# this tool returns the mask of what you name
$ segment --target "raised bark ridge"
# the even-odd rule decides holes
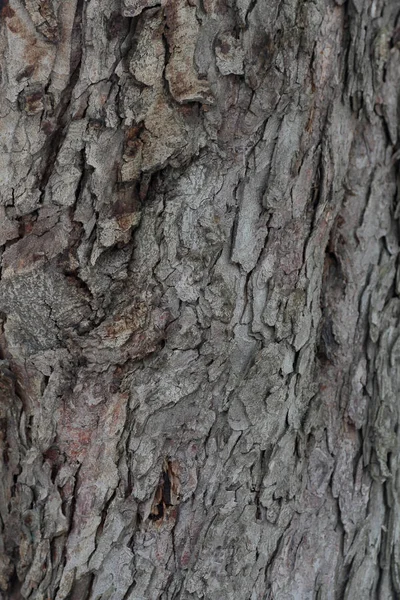
[[[42,600],[255,599],[277,600],[394,599],[400,595],[398,438],[400,378],[398,239],[398,118],[400,70],[400,14],[393,0],[312,1],[220,0],[1,0],[0,25],[1,252],[0,307],[2,318],[0,381],[0,580],[1,598]]]

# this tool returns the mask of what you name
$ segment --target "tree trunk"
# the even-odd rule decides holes
[[[399,203],[400,7],[394,0],[1,0],[0,39],[1,57],[0,139],[2,148],[0,227],[2,266],[0,286],[1,335],[0,394],[0,598],[42,600],[339,600],[395,599],[400,597],[400,482],[399,459],[400,333]]]

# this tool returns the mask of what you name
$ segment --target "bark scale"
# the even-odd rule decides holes
[[[2,156],[0,184],[1,310],[0,421],[0,598],[42,600],[262,599],[269,600],[393,600],[400,596],[399,433],[400,357],[399,208],[399,156],[400,10],[395,0],[67,0],[1,0],[0,27],[1,74],[0,133]]]

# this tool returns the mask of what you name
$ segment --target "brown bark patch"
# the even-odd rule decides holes
[[[4,18],[11,18],[15,15],[15,11],[9,6],[8,0],[3,0],[3,2],[1,4],[1,16]]]
[[[19,73],[16,77],[16,81],[19,82],[23,79],[26,78],[30,78],[32,75],[35,69],[34,65],[30,64]]]
[[[154,497],[153,503],[149,517],[152,521],[156,521],[160,526],[164,520],[176,517],[176,507],[179,503],[180,495],[179,466],[177,461],[166,460],[164,463],[163,470],[161,474],[160,481]]]

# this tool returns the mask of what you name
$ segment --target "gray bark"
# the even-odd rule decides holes
[[[400,371],[399,170],[400,8],[393,0],[1,0],[0,35],[1,77],[0,114],[1,359],[0,368],[0,598],[40,600],[262,600],[394,600],[400,597],[399,430]]]

